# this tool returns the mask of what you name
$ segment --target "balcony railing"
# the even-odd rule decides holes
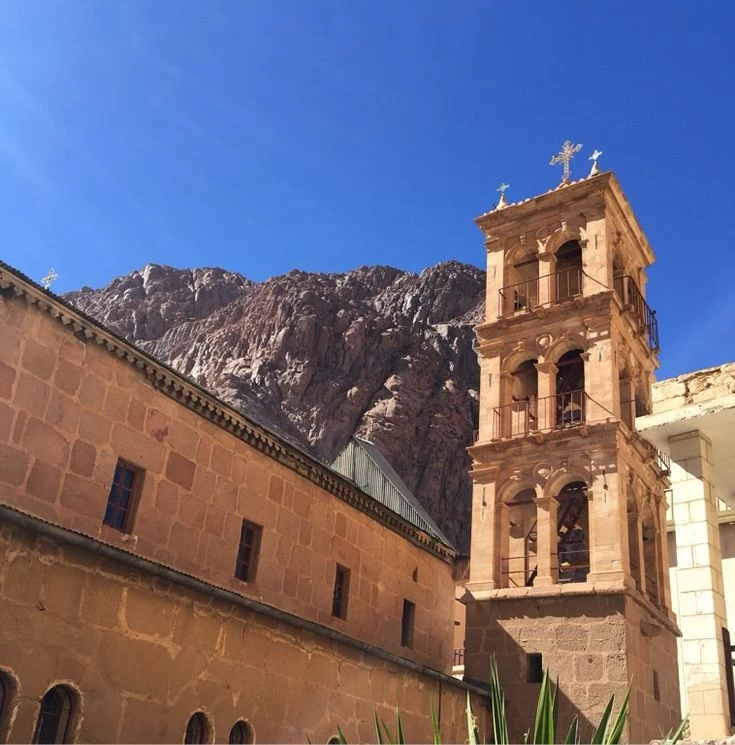
[[[648,345],[652,351],[658,351],[659,345],[658,325],[655,312],[648,305],[632,277],[625,276],[614,278],[614,288],[623,305],[630,308],[641,329],[645,331]]]
[[[560,393],[553,396],[514,402],[494,409],[493,416],[493,440],[527,436],[535,433],[578,426],[586,422],[591,422],[615,419],[613,414],[583,391],[579,390],[567,393]]]
[[[583,293],[583,278],[601,284],[580,269],[576,267],[535,278],[499,289],[499,317],[505,317],[524,310],[564,301]],[[652,351],[658,351],[659,347],[658,325],[655,312],[648,305],[632,277],[625,275],[614,279],[614,289],[624,306],[630,309],[640,328],[645,334],[648,345]]]
[[[499,289],[499,316],[510,315],[521,310],[533,308],[548,303],[560,302],[571,298],[582,293],[582,280],[583,270],[575,267],[555,273],[532,279]]]

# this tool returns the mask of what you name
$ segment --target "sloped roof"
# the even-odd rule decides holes
[[[330,467],[351,481],[361,490],[429,535],[455,550],[457,550],[430,517],[419,501],[400,477],[375,444],[363,438],[353,436],[337,457]]]

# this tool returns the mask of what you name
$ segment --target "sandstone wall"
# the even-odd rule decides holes
[[[640,637],[639,623],[647,614],[623,594],[597,595],[568,595],[553,597],[501,598],[467,605],[467,629],[464,679],[487,680],[489,657],[495,655],[508,702],[512,741],[522,741],[523,732],[532,725],[540,685],[529,681],[529,654],[541,654],[543,667],[548,668],[552,678],[559,681],[559,719],[562,730],[558,735],[563,738],[574,715],[579,716],[582,741],[588,741],[612,693],[620,703],[630,679],[634,680],[627,737],[629,742],[647,742],[660,734],[658,729],[679,722],[678,682],[659,676],[659,702],[653,696],[653,669],[658,659],[666,672],[675,669],[676,643],[672,633],[662,628],[660,637],[647,638],[638,646],[634,640]]]
[[[735,394],[735,363],[730,363],[685,374],[655,383],[652,388],[652,400],[654,413],[677,409],[688,404],[704,403],[720,397]]]
[[[141,370],[7,290],[0,297],[0,500],[37,516],[320,623],[446,672],[451,669],[454,587],[449,564],[355,508],[156,389]],[[101,525],[117,458],[123,458],[146,470],[131,536]],[[243,518],[264,526],[257,580],[247,585],[233,576]],[[347,620],[330,616],[336,562],[352,570]],[[401,619],[404,597],[416,603],[414,650],[401,647]]]
[[[11,713],[0,741],[29,742],[43,694],[53,685],[63,682],[76,692],[72,742],[181,743],[189,717],[197,710],[205,713],[213,730],[208,741],[226,742],[231,726],[240,719],[251,724],[257,742],[327,742],[340,725],[350,742],[372,741],[374,710],[393,727],[398,706],[411,741],[431,741],[430,699],[441,712],[444,742],[462,742],[466,740],[465,715],[466,689],[450,678],[439,679],[374,656],[365,651],[217,599],[128,566],[112,557],[101,557],[83,548],[7,521],[0,523],[0,600],[3,616],[0,637],[0,670],[12,676],[16,689],[9,702]],[[485,711],[479,697],[472,695],[481,728],[486,729]]]

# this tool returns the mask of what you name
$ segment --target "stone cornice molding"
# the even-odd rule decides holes
[[[133,367],[155,388],[197,414],[333,495],[404,537],[409,541],[449,563],[454,559],[457,550],[433,538],[378,502],[315,458],[262,427],[183,376],[109,330],[87,315],[71,306],[59,297],[41,287],[0,260],[0,297],[5,295],[24,300],[60,323],[86,343],[94,343]]]

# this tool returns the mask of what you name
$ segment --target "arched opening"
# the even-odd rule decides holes
[[[655,605],[660,605],[659,560],[659,543],[660,539],[657,519],[647,500],[641,509],[642,527],[643,565],[645,573],[645,588],[648,599]]]
[[[635,417],[644,416],[650,414],[650,406],[649,402],[650,390],[646,380],[644,379],[645,373],[641,373],[635,381]]]
[[[186,730],[184,740],[185,745],[200,745],[209,741],[210,737],[210,726],[207,717],[201,712],[195,712],[189,719]]]
[[[327,745],[340,745],[340,738],[337,736],[333,736],[327,741]]]
[[[627,519],[628,523],[628,539],[630,571],[637,589],[642,592],[642,566],[640,548],[640,539],[639,516],[636,499],[629,486]]]
[[[555,284],[556,300],[564,300],[582,293],[582,247],[579,241],[573,240],[563,244],[556,253],[556,280]]]
[[[255,741],[253,728],[248,721],[240,720],[235,723],[230,731],[229,738],[230,745],[252,745]]]
[[[12,701],[15,691],[15,685],[11,676],[2,670],[0,670],[0,742],[4,742],[10,718]]]
[[[584,421],[585,387],[584,362],[581,349],[567,351],[557,362],[556,387],[556,427],[573,425]]]
[[[538,414],[537,410],[538,388],[538,374],[536,366],[537,359],[524,361],[511,373],[511,395],[512,399],[510,431],[511,435],[525,434],[538,428]]]
[[[57,685],[50,689],[42,698],[40,710],[33,738],[33,743],[65,743],[70,742],[72,716],[74,712],[74,695],[69,687],[62,685]]]
[[[568,483],[557,496],[558,506],[558,520],[557,524],[559,577],[559,583],[585,582],[589,571],[589,545],[588,541],[589,531],[588,500],[586,492],[587,486],[582,480]]]
[[[528,308],[536,307],[539,303],[538,283],[539,279],[539,264],[537,256],[527,254],[515,261],[515,263],[506,265],[505,272],[505,285],[501,291],[501,315],[507,315]]]
[[[537,514],[534,489],[529,488],[521,491],[505,503],[508,520],[507,524],[508,538],[506,546],[507,554],[502,562],[504,566],[504,585],[508,587],[524,587],[533,585],[537,572]]]
[[[615,253],[613,257],[613,263],[612,267],[613,271],[613,286],[615,291],[621,300],[625,301],[624,286],[625,268],[618,253]]]

